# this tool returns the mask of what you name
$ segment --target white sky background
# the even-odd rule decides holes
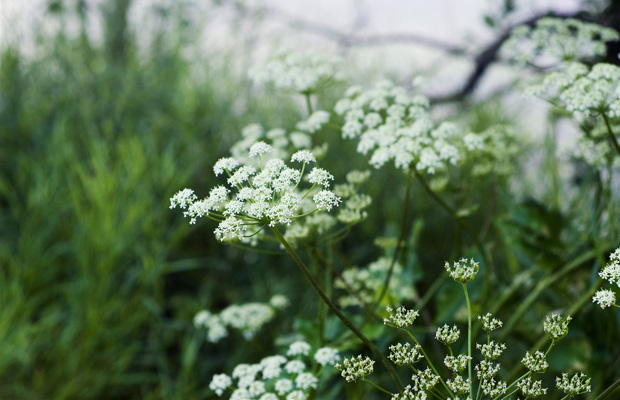
[[[213,9],[213,0],[133,0],[130,12],[131,29],[140,38],[140,31],[148,31],[148,10],[159,4],[187,4],[191,6],[191,20],[205,28],[199,41],[207,48],[239,49],[240,57],[265,58],[276,49],[286,48],[297,49],[310,47],[321,50],[342,52],[343,48],[324,36],[291,26],[290,21],[299,20],[312,25],[360,37],[395,34],[412,34],[464,48],[474,55],[499,35],[483,23],[485,14],[497,14],[504,0],[245,0],[245,4],[254,9],[267,6],[267,16],[259,23],[247,17],[243,24],[235,25],[238,15],[232,9],[233,0],[220,0],[221,5]],[[378,72],[387,77],[402,79],[422,75],[428,79],[427,94],[439,95],[453,92],[463,84],[473,66],[473,57],[451,57],[443,51],[413,43],[403,43],[350,48],[346,59],[357,71],[363,71],[372,76]],[[21,51],[28,52],[34,25],[50,20],[45,15],[45,6],[50,0],[0,0],[0,44],[19,42]],[[549,10],[572,12],[578,8],[580,0],[516,0],[518,13],[510,17],[514,21],[520,21]],[[495,65],[485,76],[476,93],[487,93],[495,87],[508,84],[510,77]],[[106,0],[86,0],[91,11],[89,18],[92,37],[101,37],[101,22],[96,12]],[[191,55],[199,64],[207,53]],[[78,0],[63,0],[70,4]],[[253,59],[247,63],[257,62]]]

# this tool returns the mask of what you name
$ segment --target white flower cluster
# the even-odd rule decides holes
[[[348,268],[343,271],[341,277],[337,278],[335,282],[335,286],[346,290],[349,294],[342,296],[337,300],[342,307],[353,306],[362,306],[362,303],[370,304],[375,301],[381,290],[385,281],[385,277],[389,269],[391,262],[391,258],[383,257],[362,268]],[[393,272],[389,285],[389,290],[390,298],[398,302],[414,299],[414,292],[411,278],[404,274],[404,272],[400,264],[396,263],[393,268]]]
[[[235,367],[231,376],[224,374],[214,375],[209,386],[220,398],[227,389],[233,390],[229,399],[246,400],[303,400],[307,399],[310,391],[317,388],[319,381],[318,376],[310,372],[303,358],[309,355],[311,349],[309,344],[302,342],[294,342],[288,349],[287,356],[300,357],[302,359],[291,359],[281,355],[270,356],[265,358],[256,364],[240,364]],[[340,359],[337,350],[326,347],[317,350],[313,359],[322,366],[336,362]]]
[[[453,263],[452,268],[447,261],[444,266],[448,272],[451,278],[460,283],[465,284],[473,280],[478,272],[479,270],[479,264],[472,259],[468,260],[462,259],[458,261]]]
[[[388,357],[391,361],[400,366],[405,365],[409,365],[413,364],[417,362],[424,357],[421,352],[421,346],[416,344],[412,347],[409,343],[401,344],[403,343],[397,343],[399,344],[389,346],[390,353]]]
[[[412,377],[412,384],[406,386],[403,392],[395,394],[392,396],[391,400],[424,400],[428,398],[427,392],[435,386],[439,381],[439,376],[435,375],[428,367],[424,371],[418,370]]]
[[[602,56],[606,53],[605,42],[618,40],[618,33],[613,29],[607,28],[573,19],[544,18],[539,20],[534,28],[524,25],[516,27],[511,33],[510,39],[506,40],[501,50],[504,56],[521,63],[528,63],[543,67],[553,63],[572,60],[586,60]]]
[[[444,344],[449,346],[457,341],[460,335],[460,331],[456,325],[454,325],[451,327],[446,324],[442,325],[444,326],[438,328],[435,336],[438,341]]]
[[[552,314],[549,316],[547,316],[543,326],[544,331],[550,338],[554,342],[559,341],[567,335],[568,331],[568,324],[573,319],[569,316],[564,318],[557,314]]]
[[[563,391],[569,397],[577,395],[586,393],[591,391],[591,387],[590,385],[591,379],[584,374],[579,372],[569,379],[568,373],[562,373],[562,377],[556,377],[556,384],[557,388]]]
[[[533,380],[531,376],[529,376],[524,379],[518,382],[517,386],[521,391],[525,398],[536,398],[546,394],[547,392],[547,388],[542,388],[542,381],[538,380],[539,381]]]
[[[488,313],[483,316],[482,315],[478,315],[478,319],[482,322],[483,326],[482,327],[483,330],[489,333],[494,330],[501,328],[503,326],[503,322],[498,319],[494,318],[493,317],[491,313]]]
[[[494,360],[498,358],[506,348],[506,345],[503,343],[498,343],[494,341],[490,341],[489,343],[485,344],[476,344],[476,348],[479,349],[484,358],[488,360]]]
[[[351,225],[356,224],[366,219],[367,215],[366,207],[367,209],[372,201],[370,196],[359,192],[359,186],[367,180],[369,175],[369,171],[361,171],[353,170],[346,175],[347,183],[334,185],[333,193],[342,200],[338,208],[338,213],[334,216],[327,213],[317,213],[310,215],[303,219],[294,220],[287,228],[284,236],[289,243],[294,246],[300,241],[324,240],[331,237],[329,234],[333,227],[339,222],[346,225]],[[314,179],[321,179],[318,175]]]
[[[306,94],[315,93],[334,81],[342,79],[340,71],[339,62],[337,59],[330,59],[312,51],[306,51],[304,52],[296,52],[282,53],[267,62],[265,65],[256,67],[250,71],[250,78],[257,83],[265,85],[272,85],[278,89],[291,91]]]
[[[302,121],[296,124],[296,128],[302,131],[312,134],[320,130],[323,125],[328,122],[330,118],[330,114],[328,112],[321,110],[317,110],[312,113],[306,121]]]
[[[369,162],[377,169],[392,160],[397,168],[407,169],[412,165],[418,170],[431,174],[444,169],[449,165],[456,165],[468,150],[468,146],[473,149],[479,148],[484,145],[478,140],[470,140],[466,146],[461,130],[453,123],[443,123],[437,126],[433,123],[428,112],[429,100],[421,95],[409,95],[406,90],[387,81],[381,81],[372,89],[363,92],[358,86],[350,88],[343,99],[339,100],[335,107],[337,113],[344,116],[345,121],[341,134],[346,138],[360,138],[356,151],[365,155],[372,151]]]
[[[526,94],[539,97],[552,102],[555,105],[563,108],[572,113],[581,113],[585,115],[595,115],[603,113],[610,117],[620,117],[620,67],[612,64],[602,63],[595,64],[590,70],[585,64],[574,62],[563,64],[559,70],[547,74],[541,83],[527,88]]]
[[[599,272],[599,276],[611,284],[615,284],[620,288],[620,246],[610,256],[610,261],[603,270]],[[599,304],[603,308],[612,306],[619,307],[616,303],[616,293],[609,289],[600,289],[593,297],[593,302]]]
[[[536,351],[532,356],[528,351],[522,361],[526,368],[531,371],[536,373],[540,373],[545,372],[549,365],[546,359],[546,354],[539,351]]]
[[[463,371],[467,368],[469,362],[472,358],[470,356],[464,355],[452,356],[454,355],[447,355],[444,359],[444,363],[448,369],[455,373],[459,373]]]
[[[357,357],[352,357],[349,359],[344,358],[342,365],[338,363],[334,365],[335,368],[341,371],[341,376],[345,378],[347,382],[351,382],[356,381],[359,379],[363,379],[374,371],[374,365],[375,361],[370,359],[369,357],[362,357],[362,355],[358,355]]]
[[[242,333],[243,337],[247,340],[253,338],[260,329],[274,318],[277,311],[283,309],[288,304],[288,300],[282,295],[277,295],[272,298],[268,304],[255,302],[238,305],[232,305],[224,309],[217,315],[205,310],[198,312],[194,318],[194,325],[198,328],[206,329],[207,335],[208,342],[216,343],[228,335],[228,330],[233,329]]]
[[[470,391],[470,387],[471,383],[468,379],[464,379],[461,375],[457,375],[452,379],[448,379],[446,382],[451,391],[458,395],[467,395]]]
[[[404,307],[399,307],[395,310],[391,307],[387,305],[386,310],[389,314],[389,316],[383,320],[384,324],[390,326],[398,328],[405,328],[412,325],[417,317],[419,316],[419,312],[415,310],[408,310]]]
[[[228,178],[227,182],[230,187],[218,186],[212,189],[208,197],[202,200],[197,200],[192,190],[185,189],[176,194],[171,200],[171,208],[178,207],[185,209],[184,215],[191,218],[190,223],[195,223],[197,218],[205,216],[220,222],[214,233],[221,240],[240,240],[253,235],[247,235],[248,228],[258,229],[254,234],[258,233],[265,225],[272,227],[278,224],[289,224],[300,216],[304,198],[312,198],[313,203],[310,210],[305,210],[304,214],[325,210],[329,211],[341,203],[341,199],[328,189],[333,176],[323,169],[313,168],[308,175],[311,186],[300,192],[298,188],[303,178],[307,164],[315,160],[308,150],[301,150],[292,155],[291,162],[301,163],[301,168],[290,168],[281,158],[270,158],[266,155],[274,149],[265,142],[260,141],[251,146],[249,150],[250,157],[258,159],[254,165],[241,165],[235,158],[223,158],[217,161],[214,167],[215,175],[227,174]],[[235,191],[234,197],[228,196]]]

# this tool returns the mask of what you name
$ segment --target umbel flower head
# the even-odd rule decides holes
[[[332,82],[341,78],[338,65],[338,60],[326,58],[312,51],[301,51],[297,52],[281,53],[262,66],[257,67],[250,71],[250,76],[255,82],[268,85],[272,85],[279,89],[291,91],[306,94],[315,93]]]
[[[552,314],[546,317],[544,324],[544,331],[550,338],[554,342],[559,341],[567,335],[568,331],[568,325],[572,318],[568,316],[564,318],[557,314]]]
[[[591,379],[581,372],[579,372],[569,379],[568,373],[562,373],[562,376],[556,378],[556,386],[565,393],[569,396],[579,395],[591,391],[590,383]]]
[[[501,52],[506,56],[520,63],[533,63],[543,67],[551,62],[580,60],[603,56],[606,51],[605,42],[618,40],[618,33],[613,29],[601,27],[600,25],[583,22],[575,19],[544,18],[539,20],[534,28],[524,25],[518,27],[513,30],[510,37],[504,44]]]
[[[465,284],[473,280],[478,272],[479,270],[479,264],[472,259],[468,260],[462,259],[458,261],[453,263],[452,268],[448,262],[445,263],[445,268],[448,272],[451,278],[460,283]]]
[[[617,248],[610,256],[610,262],[603,270],[599,272],[599,276],[603,279],[607,280],[610,284],[615,284],[620,288],[620,248]],[[603,308],[612,306],[616,306],[616,294],[612,290],[606,289],[601,289],[593,296],[592,300]]]
[[[352,357],[349,359],[344,358],[342,365],[338,363],[334,365],[335,368],[341,371],[341,376],[345,378],[347,382],[351,382],[360,379],[362,379],[366,376],[371,374],[374,370],[374,365],[375,361],[372,360],[368,357],[362,357],[362,355],[358,355],[357,357]]]
[[[206,198],[198,200],[192,189],[184,189],[171,198],[171,208],[178,207],[185,210],[184,216],[189,217],[192,224],[199,218],[205,216],[220,223],[213,233],[221,240],[235,240],[250,237],[260,232],[265,225],[273,227],[279,224],[290,224],[293,220],[318,211],[329,211],[340,204],[341,199],[329,189],[333,176],[322,168],[313,168],[307,176],[309,187],[301,189],[301,183],[308,164],[315,163],[315,158],[309,150],[300,150],[293,154],[289,162],[301,165],[297,168],[289,167],[281,158],[268,158],[273,148],[265,142],[259,141],[250,147],[249,152],[250,157],[256,160],[255,165],[241,164],[234,158],[222,158],[215,163],[214,172],[216,176],[224,174],[228,176],[227,182],[228,186],[218,186],[212,189]]]

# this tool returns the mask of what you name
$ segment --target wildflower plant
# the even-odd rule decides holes
[[[508,176],[513,170],[513,158],[519,150],[513,132],[499,124],[475,133],[454,122],[436,122],[427,97],[383,80],[370,89],[352,86],[332,109],[324,106],[314,109],[312,98],[339,77],[336,65],[309,54],[282,55],[252,72],[255,81],[306,97],[306,116],[289,132],[283,129],[266,130],[256,123],[246,127],[228,157],[218,159],[212,170],[226,181],[200,200],[191,188],[182,190],[172,197],[170,208],[180,208],[192,224],[203,217],[219,223],[213,234],[221,241],[244,242],[255,246],[259,240],[275,240],[286,250],[320,298],[314,343],[295,342],[281,355],[267,357],[255,364],[241,364],[229,375],[215,374],[209,387],[220,397],[229,391],[231,399],[288,400],[312,398],[319,385],[320,372],[326,364],[335,366],[347,383],[364,382],[395,400],[436,398],[444,400],[530,398],[544,397],[549,391],[540,376],[550,370],[548,356],[553,347],[567,335],[571,316],[548,315],[543,327],[551,342],[547,348],[531,348],[514,368],[523,372],[516,378],[501,374],[507,345],[498,332],[505,324],[488,312],[475,317],[468,288],[482,268],[485,280],[482,299],[490,301],[491,247],[482,243],[482,236],[469,223],[467,218],[476,208],[467,205],[470,189],[443,192],[459,195],[448,201],[438,195],[441,180]],[[446,350],[438,357],[430,357],[416,327],[422,313],[417,309],[387,306],[385,315],[377,315],[379,305],[428,300],[417,298],[406,254],[410,232],[408,209],[414,176],[425,193],[459,223],[459,246],[465,247],[460,238],[461,230],[468,235],[482,260],[464,259],[444,264],[444,275],[459,283],[464,293],[468,325],[440,323],[432,328],[437,347]],[[363,268],[349,268],[346,258],[331,246],[346,234],[351,225],[367,219],[373,199],[360,191],[360,186],[376,177],[375,170],[388,164],[407,173],[399,236],[387,255]],[[613,143],[615,137],[608,118],[616,118],[620,76],[616,67],[600,63],[591,68],[576,62],[564,63],[531,92],[548,99],[572,114],[589,117],[602,116],[608,129],[602,133]],[[554,22],[542,21],[540,33],[516,30],[513,42],[547,40],[569,50],[572,56],[554,54],[563,61],[576,55],[586,57],[600,55],[600,45],[588,50],[585,40],[603,43],[614,35],[570,20],[566,31]],[[251,339],[281,306],[270,305],[245,309],[231,307],[217,315],[204,312],[196,316],[196,324],[206,328],[209,341],[218,341],[233,327]],[[317,165],[332,161],[328,146],[320,141],[327,125],[340,130],[342,139],[357,139],[356,149],[374,169],[347,171],[346,180]],[[582,373],[557,376],[556,386],[568,398],[591,391],[590,379]],[[385,331],[367,326],[379,316],[385,325],[407,339],[386,344],[388,352],[382,352],[365,334],[372,333],[374,340]],[[330,339],[352,350],[351,333],[373,354],[360,354],[341,360],[337,349],[325,345]],[[327,307],[349,331],[335,338],[333,326],[328,326]],[[353,307],[343,312],[334,302],[333,287],[350,292],[337,300],[341,307],[362,306],[366,316],[356,315]],[[614,292],[601,290],[592,299],[600,304],[615,305]],[[620,249],[600,276],[614,283],[619,281],[613,270]],[[377,374],[379,368],[390,375],[394,384],[393,390],[386,389]],[[403,383],[395,367],[411,369],[411,379]],[[553,35],[563,32],[576,37],[565,43]],[[337,272],[334,259],[344,264],[343,273]],[[311,259],[314,273],[306,266],[305,256]],[[434,322],[425,316],[426,332]],[[486,225],[494,226],[492,211]],[[538,44],[530,49],[538,56]],[[600,156],[608,161],[612,158],[606,153]],[[481,329],[484,337],[475,337]]]
[[[267,303],[252,302],[239,305],[232,305],[225,308],[219,313],[212,313],[206,310],[202,310],[194,316],[194,324],[197,328],[206,330],[206,336],[208,341],[215,344],[228,335],[229,330],[239,331],[243,335],[244,339],[249,340],[255,337],[258,331],[275,317],[277,312],[282,310],[288,306],[288,300],[283,295],[276,295]]]
[[[217,186],[210,191],[209,196],[199,201],[192,189],[184,189],[171,198],[171,208],[178,207],[185,210],[184,216],[189,217],[192,224],[201,216],[220,222],[214,233],[219,240],[244,240],[256,235],[266,226],[273,228],[277,225],[290,225],[293,220],[321,211],[330,211],[343,201],[329,189],[331,182],[334,178],[328,171],[315,167],[305,176],[307,166],[316,162],[314,155],[308,150],[299,150],[292,155],[289,162],[301,165],[293,169],[280,158],[268,158],[273,148],[265,142],[259,141],[250,147],[249,156],[257,160],[254,165],[248,164],[241,165],[237,160],[231,157],[219,159],[212,168],[216,176],[226,175],[228,187],[223,185]],[[309,182],[309,187],[301,188],[303,177]],[[307,198],[313,201],[303,202]]]
[[[606,265],[604,269],[599,272],[599,276],[610,284],[620,287],[620,248],[617,248],[610,256],[610,262]],[[620,307],[616,302],[616,293],[610,289],[599,289],[592,298],[592,301],[600,306],[601,308],[614,307],[620,308]]]
[[[606,42],[618,40],[619,36],[617,31],[594,24],[571,18],[564,19],[554,18],[542,18],[532,27],[525,25],[521,25],[513,29],[509,39],[504,42],[502,49],[504,56],[524,64],[532,64],[542,67],[554,63],[569,61],[596,59],[606,53]]]
[[[275,400],[279,399],[294,400],[305,400],[316,390],[319,384],[319,378],[326,366],[331,366],[340,360],[339,352],[335,348],[323,347],[314,351],[308,343],[303,341],[296,341],[289,346],[284,355],[275,355],[266,357],[256,364],[240,364],[235,367],[230,375],[226,374],[215,374],[208,387],[215,392],[217,396],[221,397],[227,392],[231,393],[226,397],[230,399],[263,400]]]
[[[336,365],[348,382],[360,380],[391,396],[391,400],[410,399],[425,399],[430,396],[441,399],[472,399],[487,398],[491,399],[508,398],[515,395],[533,399],[546,395],[549,389],[543,386],[543,381],[537,378],[549,367],[547,356],[556,343],[567,335],[571,317],[552,314],[547,317],[544,323],[544,331],[552,342],[546,351],[527,352],[522,361],[526,371],[512,382],[503,381],[498,375],[501,368],[501,357],[507,346],[503,343],[491,339],[491,334],[502,327],[503,323],[489,313],[477,316],[483,330],[486,331],[486,341],[475,345],[481,356],[476,358],[472,352],[472,310],[466,285],[474,279],[478,270],[477,263],[473,260],[460,260],[451,266],[447,263],[446,268],[451,278],[462,286],[468,310],[468,317],[466,354],[458,354],[454,352],[454,346],[460,339],[460,330],[456,325],[450,326],[445,324],[437,329],[435,338],[448,349],[443,363],[450,372],[449,376],[441,376],[437,367],[429,357],[411,329],[420,313],[416,310],[387,307],[388,316],[384,318],[384,324],[404,332],[414,343],[400,343],[390,346],[389,359],[398,366],[409,366],[413,371],[412,382],[397,393],[392,393],[366,378],[372,371],[372,360],[361,356],[354,357],[344,366]],[[591,391],[590,380],[584,373],[578,373],[571,378],[564,373],[556,379],[556,387],[568,398]]]
[[[599,62],[590,67],[582,62],[590,62],[605,55],[607,42],[619,40],[620,36],[615,30],[573,19],[543,18],[537,22],[536,27],[521,26],[514,29],[510,37],[505,43],[502,49],[507,57],[522,63],[531,63],[548,68],[553,67],[552,71],[546,74],[541,83],[530,86],[525,92],[530,95],[540,97],[554,105],[572,114],[578,121],[582,121],[584,117],[601,116],[605,124],[604,134],[610,143],[611,149],[618,156],[620,152],[617,136],[612,127],[612,119],[620,117],[620,68],[616,65]],[[573,153],[592,163],[593,155],[602,151],[600,146],[595,149],[593,145],[601,141],[595,136],[592,141],[581,141],[578,150]],[[605,154],[605,158],[612,159],[613,155]]]

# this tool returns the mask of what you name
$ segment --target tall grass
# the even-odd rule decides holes
[[[187,364],[181,371],[187,374],[196,358],[188,354],[181,358],[165,339],[171,335],[184,337],[188,324],[178,324],[168,302],[164,278],[177,267],[169,262],[179,253],[178,243],[189,235],[185,225],[173,224],[167,209],[169,193],[190,181],[201,182],[204,163],[221,153],[223,121],[230,120],[228,93],[221,90],[222,72],[204,64],[200,81],[195,79],[179,45],[154,40],[152,48],[140,54],[131,38],[110,33],[127,31],[125,9],[114,9],[105,14],[108,27],[103,45],[83,34],[72,37],[62,29],[53,35],[41,36],[34,57],[24,57],[17,46],[2,49],[0,72],[0,238],[0,395],[1,399],[172,398],[179,389],[173,383],[181,373],[176,367],[165,369],[170,359]],[[187,343],[193,343],[193,328]],[[111,7],[130,2],[115,2]]]

